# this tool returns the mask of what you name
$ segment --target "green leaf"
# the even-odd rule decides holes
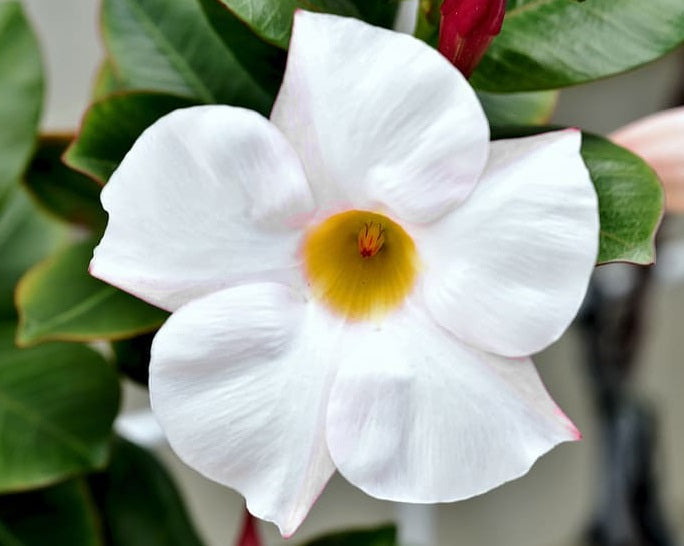
[[[657,175],[641,158],[601,137],[584,133],[581,151],[598,193],[601,225],[598,263],[621,261],[643,264],[652,264],[655,259],[655,234],[662,218],[664,201],[664,192]]]
[[[597,193],[599,202],[600,232],[598,264],[613,262],[627,262],[646,265],[653,263],[655,256],[655,235],[663,214],[664,194],[662,186],[656,174],[641,158],[601,137],[583,132],[581,153]],[[557,127],[508,127],[492,129],[493,138],[507,138],[531,135],[558,129]]]
[[[440,10],[441,0],[424,0],[419,3],[416,24],[416,28],[414,33],[415,37],[425,42],[433,48],[438,48],[439,28],[441,17]]]
[[[119,395],[119,383],[114,370],[99,354],[82,345],[52,343],[29,349],[18,349],[13,344],[14,325],[10,323],[0,324],[0,469],[0,492],[18,491],[50,484],[76,474],[102,467],[107,461],[111,425],[118,409]]]
[[[308,542],[304,546],[398,546],[396,527],[393,525],[387,525],[375,529],[350,531],[326,535]]]
[[[659,58],[676,47],[684,41],[684,3],[680,0],[594,0],[583,2],[564,0],[534,0],[517,6],[507,12],[501,34],[495,39],[471,79],[473,85],[482,90],[500,92],[514,92],[553,89],[595,80],[629,70]]]
[[[361,19],[373,25],[391,29],[393,27],[400,2],[406,0],[351,0],[358,10]]]
[[[139,336],[129,339],[113,342],[112,347],[114,351],[116,363],[119,371],[134,381],[144,386],[148,386],[149,372],[148,373],[151,353],[151,344],[157,331]]]
[[[94,101],[100,100],[114,93],[126,91],[126,85],[118,75],[111,59],[105,59],[100,66],[97,73],[93,87],[92,96]]]
[[[281,83],[285,69],[286,57],[286,52],[280,48],[266,42],[255,34],[244,22],[239,19],[219,0],[199,0],[209,22],[228,50],[232,51],[236,59],[269,96],[272,102],[274,101]]]
[[[93,241],[85,241],[73,245],[35,266],[22,278],[17,289],[17,304],[20,319],[17,340],[20,345],[26,346],[49,340],[88,341],[99,339],[121,339],[152,330],[160,326],[169,314],[88,275],[88,265],[92,255]]]
[[[164,92],[190,98],[205,103],[225,103],[248,107],[268,114],[272,99],[258,86],[216,35],[206,20],[197,0],[103,0],[103,34],[117,78],[122,81],[128,90],[146,90]]]
[[[93,510],[93,504],[88,489],[81,480],[75,480],[37,491],[8,495],[0,497],[0,543],[4,546],[102,546],[96,515]]]
[[[145,450],[122,440],[118,440],[113,444],[111,463],[105,473],[91,477],[90,481],[93,492],[103,514],[108,543],[112,546],[130,546],[134,545],[155,546],[201,546],[201,542],[188,516],[180,496],[169,475],[153,456]]]
[[[240,19],[246,23],[254,32],[268,42],[284,49],[288,47],[294,11],[298,8],[313,11],[356,17],[360,17],[359,11],[354,3],[350,0],[219,0],[227,7]]]
[[[84,173],[103,184],[106,182],[135,141],[146,128],[164,115],[176,109],[196,105],[195,101],[170,95],[153,93],[125,93],[111,96],[93,104],[84,116],[80,133],[64,155],[64,160],[68,166]]]
[[[491,126],[522,125],[539,125],[547,123],[555,108],[558,97],[558,91],[549,91],[503,94],[490,93],[478,91],[477,95],[484,109]]]
[[[41,213],[28,197],[23,187],[17,186],[11,190],[5,205],[0,211],[0,320],[12,320],[16,318],[14,299],[15,286],[26,270],[52,252],[63,239],[64,229]]]
[[[43,136],[40,141],[39,146],[30,164],[25,177],[25,184],[35,198],[44,208],[58,217],[72,223],[93,229],[98,232],[102,231],[106,225],[107,217],[100,204],[99,197],[101,187],[91,179],[66,167],[61,161],[61,157],[72,139],[67,136]]]
[[[0,206],[6,198],[11,186],[18,181],[29,159],[33,148],[42,105],[43,85],[42,65],[37,41],[24,14],[21,3],[16,1],[0,2]]]

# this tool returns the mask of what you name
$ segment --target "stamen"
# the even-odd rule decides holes
[[[368,258],[374,256],[380,251],[384,244],[385,240],[385,231],[380,223],[374,222],[366,222],[364,226],[359,230],[358,237],[358,244],[359,254],[364,258]]]

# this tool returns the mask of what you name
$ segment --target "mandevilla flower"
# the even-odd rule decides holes
[[[506,9],[506,0],[444,0],[441,9],[441,15],[439,33],[439,49],[466,77],[470,75],[478,64],[495,36],[500,32]]]
[[[560,442],[577,439],[578,431],[547,394],[528,355],[556,341],[579,309],[598,250],[597,198],[579,153],[580,132],[573,130],[489,143],[488,123],[474,93],[461,74],[438,53],[410,36],[376,28],[355,20],[300,11],[296,15],[285,78],[269,121],[249,110],[227,106],[204,106],[174,111],[145,130],[101,193],[110,220],[91,265],[92,274],[173,313],[154,339],[150,370],[150,392],[153,409],[178,456],[201,473],[244,494],[251,513],[276,523],[285,536],[295,531],[335,470],[364,491],[379,498],[422,503],[452,501],[477,495],[525,473],[537,458]]]

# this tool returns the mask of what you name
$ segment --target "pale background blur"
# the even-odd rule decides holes
[[[571,329],[563,339],[535,359],[550,392],[585,435],[580,443],[562,445],[539,461],[526,477],[470,501],[434,507],[436,542],[440,545],[568,546],[578,544],[594,505],[598,457],[598,438],[577,331]],[[648,335],[642,355],[636,391],[654,403],[660,420],[659,472],[667,515],[672,523],[679,526],[679,537],[684,537],[684,411],[684,368],[681,356],[684,350],[681,319],[684,311],[684,256],[675,244],[669,244],[661,256],[657,285],[648,309]],[[98,34],[98,0],[23,0],[40,38],[47,67],[48,90],[42,125],[45,131],[74,131],[88,102],[92,79],[104,52]],[[684,59],[682,50],[657,63],[629,74],[565,91],[561,96],[555,121],[603,134],[637,118],[670,105]],[[157,451],[174,474],[200,532],[209,546],[232,545],[242,517],[242,499],[236,493],[210,482],[181,464],[163,444]],[[291,543],[297,543],[323,531],[354,526],[366,526],[394,520],[398,511],[393,504],[369,498],[338,477],[334,478]],[[146,391],[131,386],[126,393],[125,408],[129,410],[146,406]],[[271,524],[260,527],[268,545],[285,544]],[[671,230],[684,240],[683,222],[673,219]],[[622,272],[619,265],[609,275],[619,281]]]

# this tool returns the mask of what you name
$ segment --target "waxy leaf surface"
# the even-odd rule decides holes
[[[550,91],[530,92],[503,94],[478,91],[477,94],[491,126],[522,125],[540,125],[548,122],[556,106],[558,95],[558,91]]]
[[[164,115],[176,109],[195,105],[197,101],[165,94],[138,92],[132,92],[112,95],[94,103],[84,116],[80,132],[75,140],[65,153],[64,159],[67,165],[90,176],[102,184],[106,182],[135,141],[146,128]]]
[[[42,105],[43,89],[43,80],[41,60],[37,42],[24,13],[20,1],[2,1],[0,5],[0,207],[6,198],[11,186],[18,181],[28,161],[33,148]]]
[[[94,505],[86,485],[82,480],[74,480],[36,491],[0,496],[0,544],[8,546],[102,546],[97,517],[94,510]]]
[[[0,323],[0,469],[0,492],[20,491],[50,484],[80,473],[104,466],[107,460],[111,425],[118,409],[119,385],[115,371],[99,354],[80,344],[51,343],[28,349],[17,348],[14,344],[14,323]]]
[[[67,221],[99,232],[103,230],[108,217],[101,206],[99,198],[101,187],[91,179],[65,166],[60,158],[72,140],[70,136],[47,136],[41,138],[36,152],[29,165],[24,181],[36,200],[47,210],[59,218]]]
[[[334,533],[317,538],[305,544],[304,546],[398,546],[396,526],[390,525],[386,525],[375,529],[357,530]]]
[[[4,207],[0,208],[0,321],[16,319],[14,297],[16,284],[27,269],[47,256],[63,240],[64,230],[40,211],[30,199],[22,187],[17,186],[10,191]]]
[[[104,38],[116,76],[128,90],[144,90],[165,92],[193,99],[203,103],[224,103],[252,108],[267,114],[270,107],[271,100],[256,83],[214,32],[205,17],[197,0],[104,0],[102,15]]]
[[[356,17],[361,15],[354,2],[350,0],[219,0],[239,18],[247,24],[255,33],[268,42],[285,49],[288,47],[294,12],[299,8],[307,10]]]
[[[169,314],[88,275],[88,267],[94,245],[93,241],[85,241],[71,246],[33,267],[20,281],[17,291],[17,304],[20,319],[17,340],[20,345],[31,345],[48,340],[87,341],[101,339],[122,339],[152,330],[160,326]]]
[[[531,1],[510,3],[500,35],[496,37],[471,79],[471,83],[478,89],[499,92],[511,92],[553,89],[595,80],[632,69],[661,57],[684,41],[684,3],[680,0],[593,0],[582,2],[566,0],[529,0]]]
[[[179,493],[167,472],[151,453],[124,440],[117,439],[113,446],[110,464],[105,473],[94,475],[90,480],[91,487],[106,524],[107,543],[111,546],[201,546],[201,542],[188,516]]]

